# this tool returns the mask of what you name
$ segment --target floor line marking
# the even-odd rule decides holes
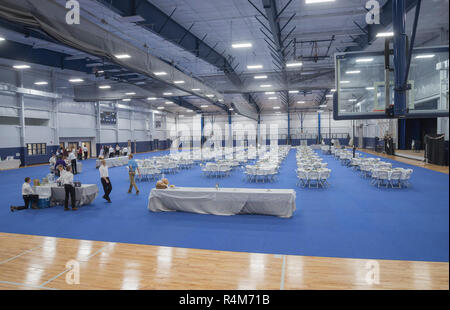
[[[69,267],[71,268],[66,269],[57,275],[51,278],[39,286],[41,287],[45,287],[45,285],[46,285],[58,278],[62,275],[69,271],[73,269],[73,267]],[[106,245],[104,246],[92,254],[87,257],[85,261],[84,259],[82,262],[86,262],[91,258],[98,254],[99,253],[104,249],[110,245]]]
[[[40,285],[39,287],[45,287],[45,285],[46,285],[52,281],[56,279],[60,276],[73,269],[71,268],[73,267],[69,268],[68,268],[63,271],[57,275],[51,278],[45,282]]]
[[[285,274],[286,257],[284,254],[283,257],[282,269],[280,285],[280,290],[284,290]]]
[[[5,263],[9,262],[24,255],[37,249],[43,247],[41,246],[37,246],[37,247],[27,250],[24,251],[17,255],[0,262],[0,266],[1,265]]]
[[[18,286],[24,286],[34,288],[44,289],[51,290],[57,290],[59,289],[51,288],[50,288],[38,286],[27,284],[15,282],[8,281],[4,281],[0,280],[0,284],[6,284]]]

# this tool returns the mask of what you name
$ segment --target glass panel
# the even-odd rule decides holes
[[[409,101],[409,113],[440,112],[448,111],[449,107],[448,102],[448,68],[449,56],[448,51],[432,51],[432,49],[418,49],[413,52],[411,62],[409,78],[412,82],[413,100]]]

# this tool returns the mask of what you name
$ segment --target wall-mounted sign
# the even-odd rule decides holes
[[[115,112],[107,112],[105,111],[100,113],[100,118],[101,124],[105,124],[114,125],[117,123],[117,113]]]

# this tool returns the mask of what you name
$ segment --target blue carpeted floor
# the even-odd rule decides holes
[[[407,189],[379,189],[370,185],[369,180],[362,179],[357,172],[343,166],[331,156],[322,155],[332,170],[329,189],[297,189],[297,209],[292,219],[256,215],[220,216],[180,213],[152,213],[147,210],[147,199],[154,182],[138,183],[141,191],[140,196],[127,194],[128,177],[124,166],[109,169],[113,187],[112,204],[107,204],[101,197],[103,193],[94,160],[84,161],[84,172],[75,178],[85,183],[97,183],[101,193],[93,205],[83,207],[76,212],[64,212],[62,207],[39,210],[27,210],[11,213],[8,206],[21,204],[20,188],[25,176],[41,178],[47,174],[48,166],[33,167],[0,172],[0,194],[4,205],[0,209],[0,232],[16,233],[93,240],[205,249],[314,256],[434,261],[449,261],[449,179],[448,175],[413,166],[412,186]],[[293,149],[282,166],[279,181],[273,184],[254,184],[245,182],[241,171],[234,171],[230,177],[218,180],[202,177],[199,167],[169,176],[171,184],[196,187],[214,186],[218,181],[221,187],[297,188],[295,153]],[[402,163],[391,161],[395,167],[412,167]],[[138,154],[139,158],[157,155],[162,153]]]

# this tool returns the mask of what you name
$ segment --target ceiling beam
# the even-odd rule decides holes
[[[172,16],[175,10],[169,15],[166,14],[156,6],[148,1],[136,0],[132,1],[114,0],[96,0],[124,17],[131,16],[139,16],[143,18],[143,21],[135,23],[138,25],[179,46],[185,50],[190,52],[197,57],[222,70],[230,81],[238,88],[243,88],[243,83],[239,76],[236,72],[223,53],[218,52],[204,41],[205,37],[201,39],[196,36],[190,31],[175,21]],[[253,97],[249,103],[255,106],[258,111],[259,107]],[[220,107],[228,112],[228,107],[219,105],[216,101],[215,105]]]
[[[345,52],[357,51],[364,50],[367,46],[372,44],[376,39],[376,33],[383,31],[391,25],[392,25],[393,19],[392,9],[393,5],[393,0],[388,0],[380,9],[380,24],[370,24],[366,25],[363,29],[364,33],[359,35],[354,41],[357,45],[345,49]],[[406,3],[406,13],[416,6],[418,0],[407,0]]]

